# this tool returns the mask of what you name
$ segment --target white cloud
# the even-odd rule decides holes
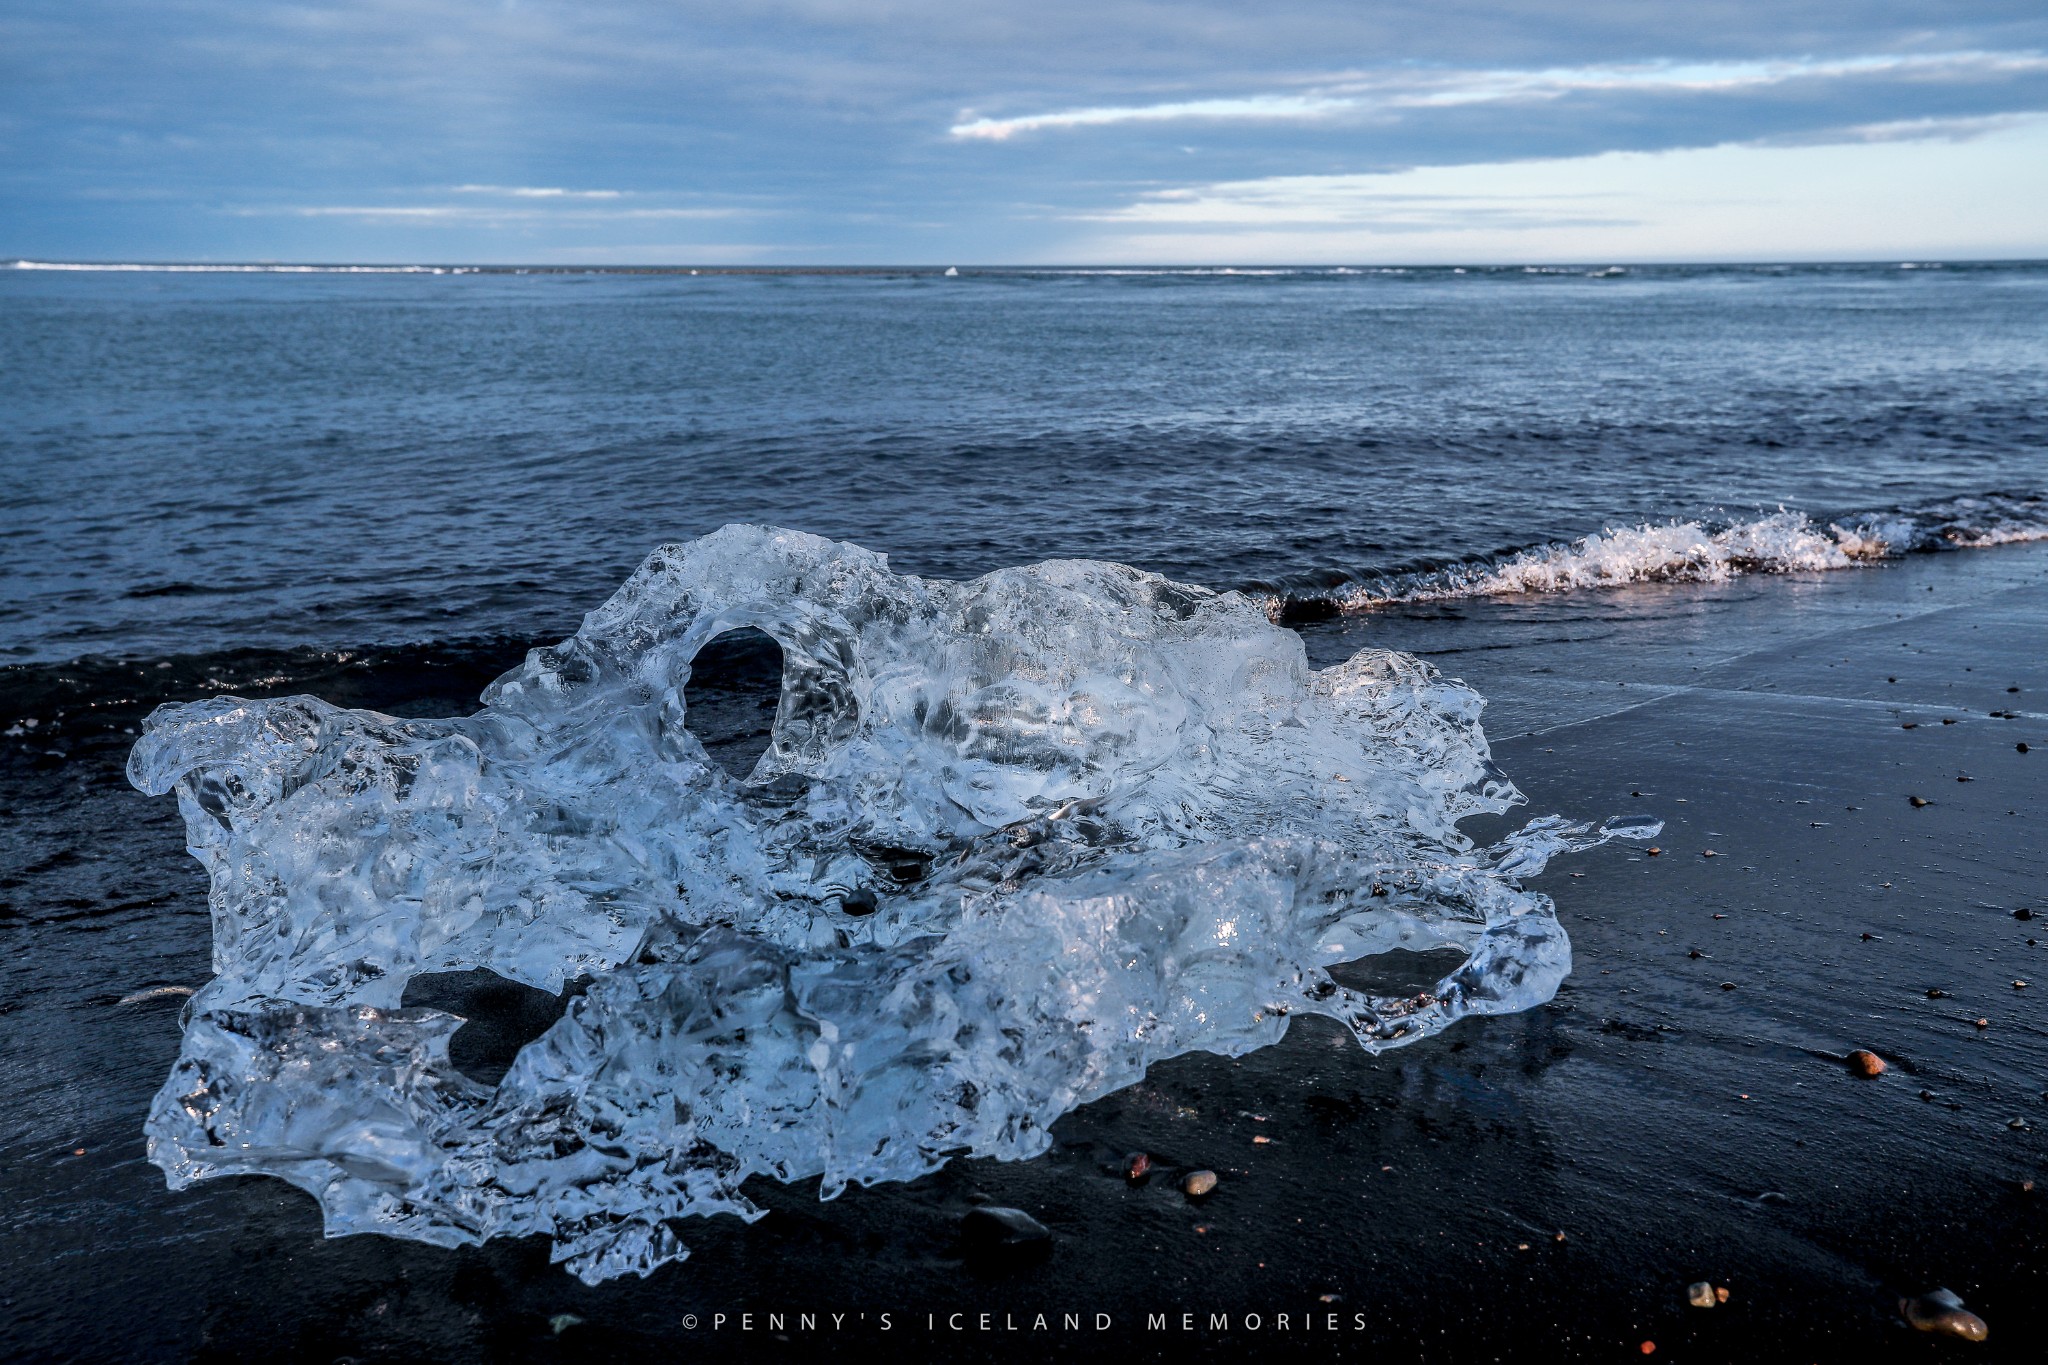
[[[1282,176],[1151,192],[1118,209],[1084,218],[1096,227],[1056,248],[1057,259],[1127,262],[1373,263],[1841,259],[1899,256],[2048,256],[2048,115],[1989,125],[1984,120],[1926,121],[1915,138],[1892,126],[1883,135],[1831,147],[1728,144],[1711,148],[1415,169],[1385,174]]]
[[[519,198],[580,199],[609,200],[623,197],[623,191],[605,189],[589,190],[576,190],[552,187],[504,186],[481,184],[465,184],[452,187],[454,192]]]
[[[240,207],[229,211],[240,217],[340,218],[372,223],[477,226],[522,223],[587,223],[640,220],[735,218],[748,210],[724,207],[540,208],[519,208],[465,205],[294,205]]]
[[[954,138],[1002,141],[1024,132],[1137,122],[1285,120],[1311,121],[1364,113],[1554,99],[1581,92],[1731,92],[1804,81],[1862,76],[1975,78],[2048,71],[2048,55],[2032,52],[1959,52],[1744,62],[1660,62],[1521,70],[1460,70],[1409,66],[1314,81],[1305,92],[1087,108],[1003,118],[963,118],[948,130]]]

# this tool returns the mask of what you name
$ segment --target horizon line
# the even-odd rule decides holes
[[[719,264],[659,263],[604,264],[489,262],[218,260],[63,260],[33,257],[0,257],[0,269],[84,273],[152,273],[579,274],[842,276],[1053,273],[1374,273],[1428,271],[1540,272],[1544,270],[1835,267],[1889,266],[1899,268],[2048,265],[2048,256],[1983,256],[1898,253],[1857,257],[1770,257],[1643,260],[1618,257],[1497,261],[1381,262],[1239,262],[1193,261],[1172,263],[1078,262],[1017,264],[986,263],[792,264],[757,263]]]

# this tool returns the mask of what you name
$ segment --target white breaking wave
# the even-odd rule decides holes
[[[1357,612],[1407,602],[1610,588],[1645,582],[1721,582],[1743,574],[1829,571],[1914,553],[2048,540],[2048,499],[2030,495],[1988,494],[1951,499],[1919,508],[1857,514],[1821,525],[1802,512],[1787,510],[1721,523],[1690,519],[1609,529],[1574,541],[1536,547],[1499,559],[1412,573],[1378,576],[1312,595],[1340,612]],[[1276,614],[1300,597],[1278,593],[1269,599]]]
[[[414,265],[328,265],[257,263],[221,264],[210,263],[82,262],[55,262],[15,260],[12,268],[23,270],[79,272],[220,273],[345,274],[411,274],[444,275],[473,273],[473,267]]]

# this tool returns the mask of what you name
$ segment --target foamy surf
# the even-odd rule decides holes
[[[1853,514],[1822,523],[1803,512],[1785,509],[1745,518],[1683,520],[1610,528],[1576,540],[1536,546],[1502,557],[1427,569],[1366,576],[1336,585],[1302,589],[1283,584],[1266,589],[1270,612],[1277,617],[1357,613],[1403,603],[1614,588],[1647,582],[1722,582],[1744,574],[1831,571],[1918,553],[1993,546],[2048,539],[2048,496],[1994,493],[1959,497],[1924,506]]]

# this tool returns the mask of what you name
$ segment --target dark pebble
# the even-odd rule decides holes
[[[1143,1182],[1149,1174],[1152,1164],[1149,1154],[1142,1152],[1135,1152],[1126,1157],[1123,1164],[1123,1172],[1126,1179],[1134,1183]]]
[[[2023,741],[2016,744],[2016,751],[2022,754],[2030,752],[2029,745]]]
[[[2015,919],[2024,921],[2033,919],[2033,913],[2031,909],[2026,907],[2022,907],[2012,912]]]
[[[1915,795],[1908,798],[1910,805],[1915,808],[1924,807],[1932,803],[1928,799]]]

